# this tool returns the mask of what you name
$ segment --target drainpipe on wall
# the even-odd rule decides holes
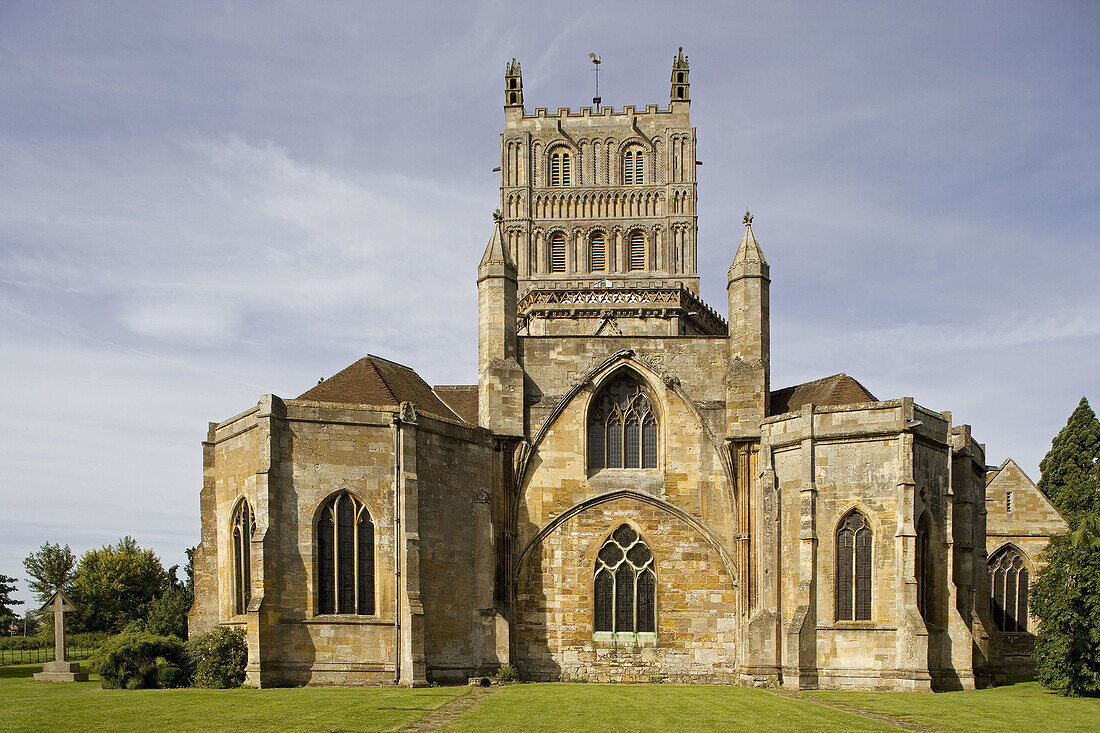
[[[400,553],[400,496],[401,452],[402,443],[401,436],[401,424],[399,415],[395,415],[393,420],[394,432],[394,465],[393,498],[394,583],[394,685],[400,684],[401,637],[400,606],[400,590],[401,576]]]

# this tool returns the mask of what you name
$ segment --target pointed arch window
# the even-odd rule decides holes
[[[1028,603],[1029,575],[1022,554],[1010,546],[997,552],[989,561],[990,585],[992,597],[991,609],[994,622],[1001,631],[1009,633],[1020,633],[1028,631]]]
[[[918,609],[925,621],[931,621],[933,608],[934,569],[931,554],[930,528],[927,511],[918,519],[915,553],[915,578],[917,582],[917,603]]]
[[[646,241],[643,232],[639,230],[633,230],[630,234],[629,240],[628,263],[628,267],[630,271],[637,271],[644,270],[646,266]]]
[[[594,575],[594,632],[651,634],[656,632],[655,572],[652,552],[632,527],[624,523],[617,528],[604,544],[598,554]]]
[[[562,273],[566,272],[566,243],[565,236],[561,231],[551,234],[549,244],[549,272],[554,273]]]
[[[234,611],[237,615],[245,613],[251,598],[251,569],[250,544],[256,528],[255,518],[251,507],[247,500],[242,498],[239,502],[233,517],[232,530]]]
[[[871,560],[872,534],[870,526],[863,514],[854,509],[842,521],[837,532],[836,617],[838,621],[871,620]]]
[[[636,147],[626,150],[623,157],[623,181],[624,185],[640,185],[644,183],[644,152],[641,148]]]
[[[594,272],[601,272],[606,270],[606,237],[603,231],[594,231],[589,238],[589,271]]]
[[[658,447],[657,419],[651,403],[640,382],[626,372],[622,372],[611,380],[594,399],[588,423],[589,470],[609,468],[656,468]]]
[[[549,177],[549,185],[553,187],[567,186],[571,185],[571,155],[569,151],[562,148],[558,148],[553,151],[550,156]]]
[[[347,492],[338,494],[326,502],[322,508],[317,523],[318,612],[322,614],[350,614],[371,615],[375,613],[374,557],[374,525],[369,512],[363,504]]]

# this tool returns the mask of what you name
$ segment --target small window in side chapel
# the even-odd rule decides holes
[[[994,622],[1003,633],[1020,633],[1028,631],[1028,604],[1029,576],[1022,555],[1012,547],[1007,547],[994,554],[988,564],[990,576],[991,600],[991,610]]]
[[[318,611],[322,614],[346,614],[373,615],[375,611],[374,558],[374,526],[369,512],[364,505],[350,494],[345,492],[337,495],[326,502],[321,511],[317,524],[317,549]]]
[[[863,514],[854,509],[841,524],[837,532],[836,620],[840,621],[871,620],[871,558],[872,536],[870,526]]]
[[[237,615],[245,613],[251,598],[251,571],[250,544],[256,528],[255,518],[247,499],[241,499],[234,515],[232,529],[234,610]]]

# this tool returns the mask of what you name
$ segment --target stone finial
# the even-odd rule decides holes
[[[674,61],[673,69],[689,69],[688,59],[684,56],[683,51],[683,47],[679,47],[678,54],[677,58]]]
[[[493,213],[493,221],[498,223],[503,222],[504,218],[502,212],[498,207]]]
[[[503,232],[503,217],[498,209],[494,214],[494,221],[493,232],[484,252],[479,268],[495,263],[502,264],[514,271],[515,266],[510,256]]]
[[[751,225],[753,220],[753,216],[747,209],[743,218],[743,223],[747,226]]]
[[[743,218],[744,231],[728,274],[729,283],[746,276],[769,277],[769,266],[757,241],[751,227],[753,215],[747,210]]]

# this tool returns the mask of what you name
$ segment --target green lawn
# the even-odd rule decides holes
[[[1006,686],[977,691],[938,693],[809,692],[804,694],[808,699],[818,698],[853,708],[885,714],[899,720],[953,733],[1013,733],[1030,731],[1067,733],[1100,731],[1100,698],[1065,698],[1046,691],[1035,682],[1022,682]]]
[[[752,731],[834,733],[868,733],[899,730],[888,724],[825,707],[809,701],[795,700],[763,690],[743,687],[647,685],[548,684],[509,685],[501,688],[443,729],[446,733],[505,731],[522,731],[526,733],[565,733],[592,731],[601,733],[656,732],[687,733],[721,731]]]
[[[953,733],[1014,733],[1030,731],[1100,731],[1100,698],[1073,699],[1055,696],[1028,682],[989,690],[938,694],[916,693],[808,692],[793,696],[744,687],[652,685],[530,684],[499,687],[442,729],[450,733],[506,731],[561,733],[592,731],[600,733],[750,731],[834,733],[868,733],[903,730],[886,721],[857,714],[856,709],[888,716],[904,724]],[[156,690],[140,691],[103,690],[98,683],[34,683],[30,677],[39,665],[0,667],[0,730],[199,731],[386,731],[402,728],[467,692],[469,688],[387,689]],[[829,707],[817,701],[846,706],[851,712]]]
[[[210,690],[193,689],[124,691],[102,689],[98,681],[83,683],[39,683],[31,679],[39,664],[0,668],[0,731],[70,730],[75,731],[233,731],[385,731],[406,725],[467,691],[463,688],[393,689],[327,689],[321,688]]]

